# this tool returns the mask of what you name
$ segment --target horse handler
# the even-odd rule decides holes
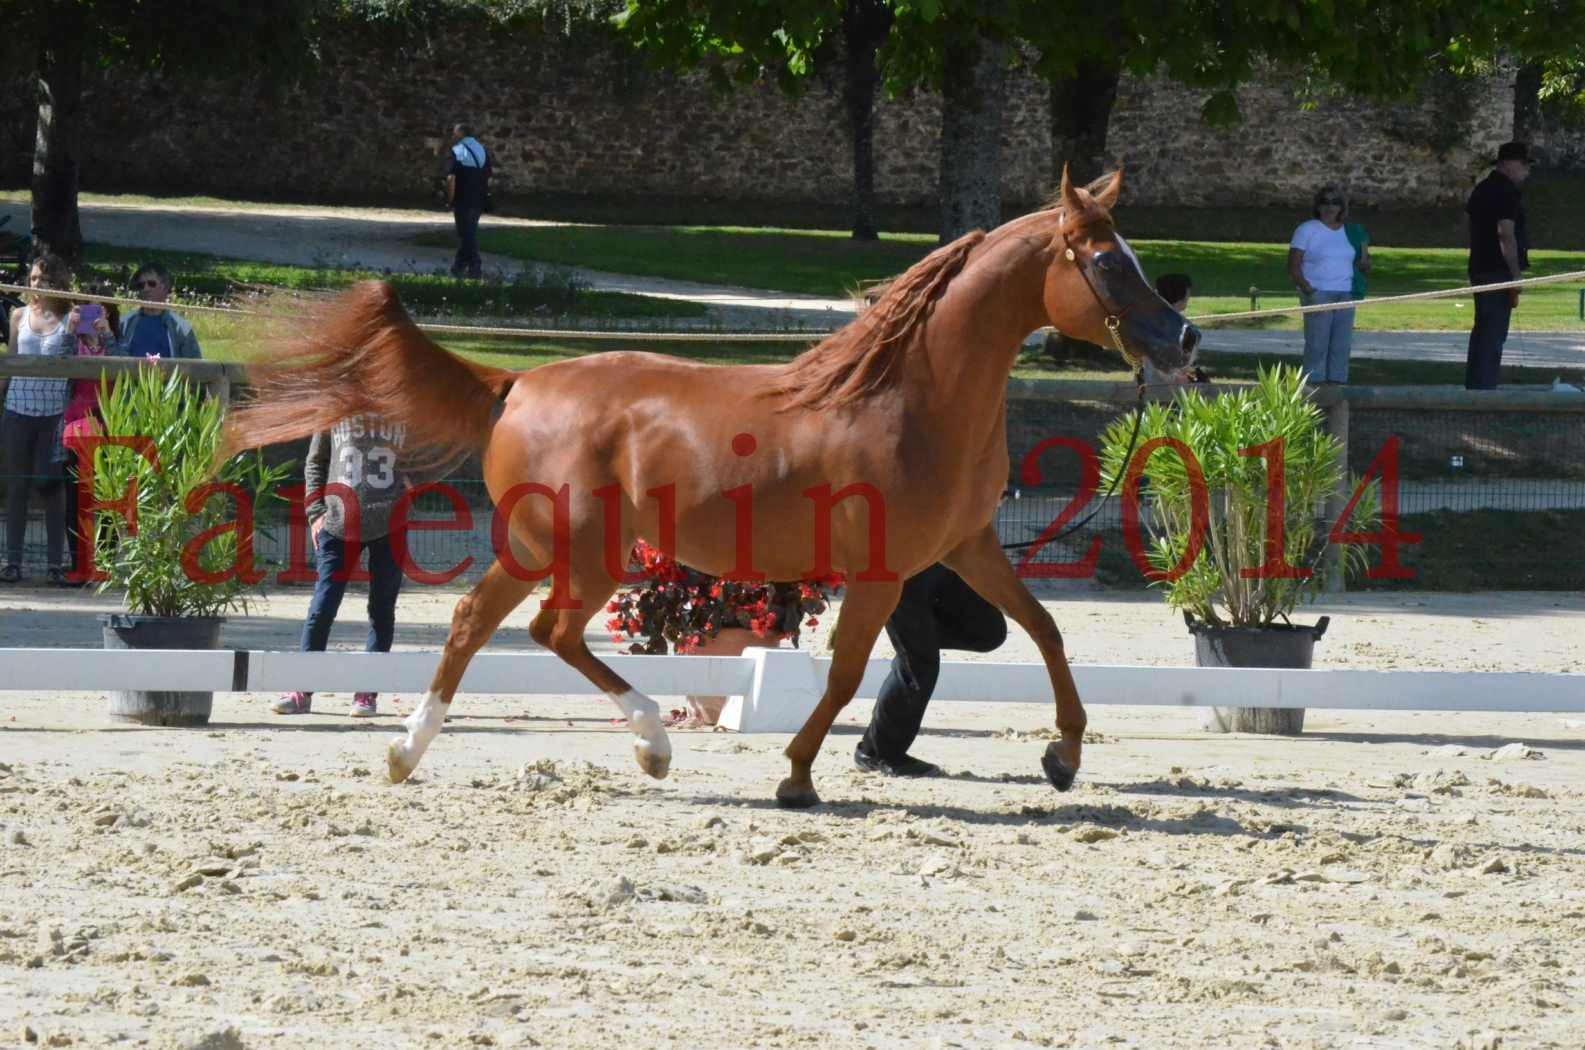
[[[858,768],[891,776],[924,777],[941,775],[942,769],[937,765],[907,754],[918,734],[939,675],[942,649],[989,652],[1003,645],[1008,632],[1004,615],[968,586],[959,576],[938,562],[906,581],[885,630],[896,652],[890,673],[881,687],[868,729],[856,748],[854,758]]]

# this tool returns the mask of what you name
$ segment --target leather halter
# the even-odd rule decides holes
[[[1122,320],[1132,308],[1133,304],[1120,310],[1111,307],[1092,278],[1085,262],[1081,261],[1066,235],[1062,234],[1064,245],[1063,255],[1066,260],[1072,263],[1105,316],[1104,323],[1113,345],[1133,366],[1136,382],[1143,387],[1143,372],[1142,357],[1137,358],[1127,350],[1120,333]]]

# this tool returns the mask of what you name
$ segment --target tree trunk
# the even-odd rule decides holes
[[[1085,184],[1102,175],[1110,115],[1115,103],[1120,75],[1120,65],[1086,59],[1079,62],[1072,78],[1053,83],[1050,90],[1050,111],[1052,154],[1052,187],[1059,185],[1064,163],[1068,166],[1071,180],[1078,185]]]
[[[1007,45],[977,32],[966,33],[950,47],[945,57],[940,168],[941,242],[945,244],[976,228],[989,230],[1000,224],[1001,188],[1001,126],[1005,101]]]
[[[82,237],[78,208],[78,196],[82,136],[83,25],[77,4],[46,4],[47,22],[40,45],[36,81],[38,106],[31,202],[36,252],[48,250],[64,258],[74,269],[82,259]]]
[[[1542,126],[1539,92],[1542,85],[1543,70],[1540,64],[1527,64],[1518,69],[1514,86],[1513,123],[1513,140],[1529,142],[1541,132]]]
[[[874,174],[874,111],[880,80],[875,57],[889,34],[893,16],[890,7],[881,0],[847,0],[843,18],[846,58],[844,93],[852,141],[853,195],[852,238],[861,241],[878,240],[878,226],[875,215]]]

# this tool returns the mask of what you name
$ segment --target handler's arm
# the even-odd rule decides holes
[[[1514,221],[1509,219],[1499,220],[1497,228],[1499,247],[1512,279],[1517,280],[1521,278],[1521,273]],[[1521,290],[1513,287],[1509,292],[1511,304],[1517,305]]]
[[[1314,293],[1314,289],[1304,277],[1302,270],[1303,259],[1305,254],[1302,249],[1290,248],[1287,267],[1291,281],[1302,293],[1309,295]]]

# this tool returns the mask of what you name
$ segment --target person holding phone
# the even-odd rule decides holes
[[[124,356],[190,359],[200,359],[202,355],[199,342],[189,322],[166,306],[172,286],[171,275],[163,264],[151,261],[142,264],[134,274],[133,285],[142,304],[139,310],[129,313],[121,322],[119,335],[120,351]]]

